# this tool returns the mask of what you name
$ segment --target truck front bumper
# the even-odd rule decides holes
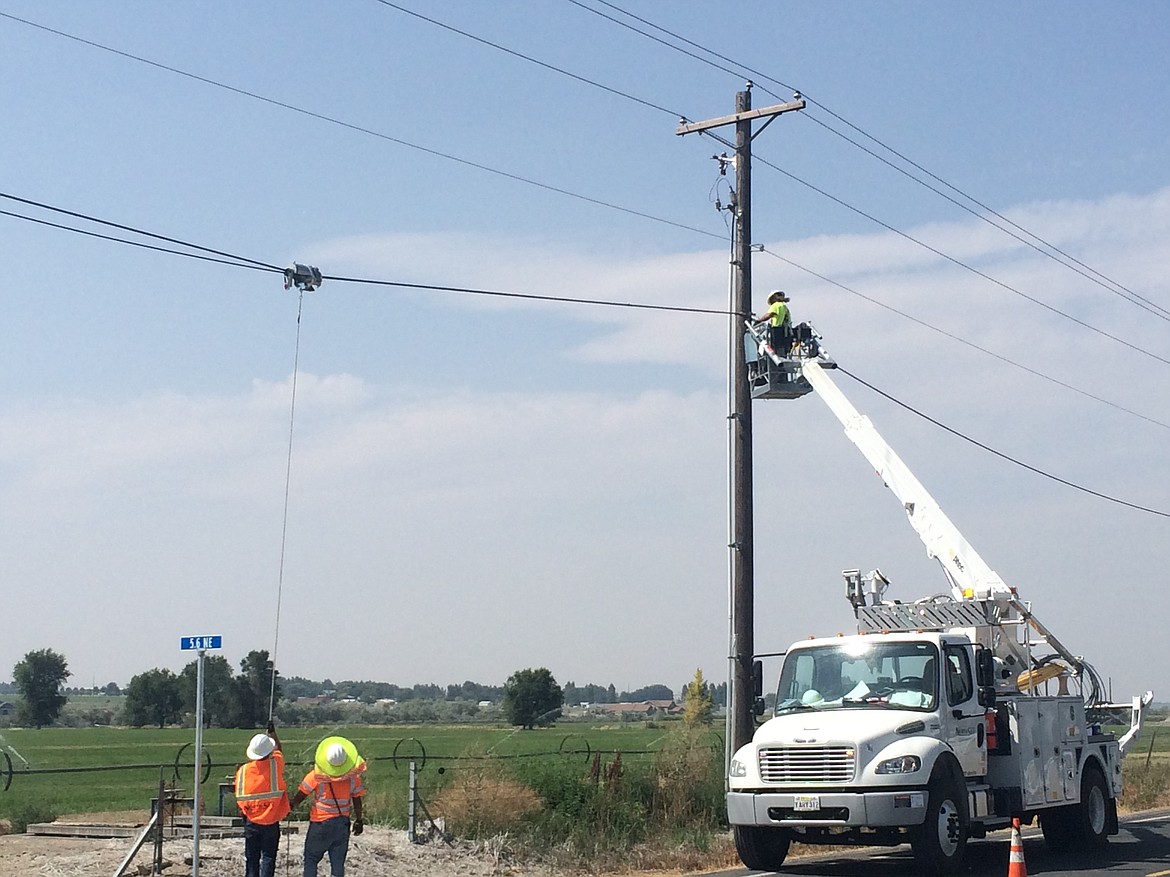
[[[733,825],[782,826],[795,828],[804,827],[892,827],[921,825],[926,815],[926,792],[922,789],[885,789],[853,792],[759,792],[749,791],[727,793],[727,807],[729,822]]]

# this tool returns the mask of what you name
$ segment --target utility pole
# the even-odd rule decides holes
[[[700,122],[682,121],[676,131],[677,136],[702,131],[735,151],[736,191],[733,203],[735,236],[733,253],[734,283],[730,360],[733,384],[731,421],[731,545],[731,666],[728,695],[729,727],[728,752],[732,752],[751,741],[755,726],[753,700],[754,625],[752,399],[748,381],[744,321],[752,319],[751,250],[751,166],[752,120],[767,118],[757,134],[781,114],[805,108],[805,102],[798,92],[792,102],[751,110],[751,81],[742,92],[737,92],[735,114]],[[735,145],[712,133],[712,129],[734,124],[736,132]]]

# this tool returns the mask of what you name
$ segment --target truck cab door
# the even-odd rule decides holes
[[[944,739],[954,751],[966,776],[981,776],[987,773],[987,753],[985,735],[984,708],[980,705],[974,670],[974,645],[967,643],[943,643],[943,652],[940,713]]]

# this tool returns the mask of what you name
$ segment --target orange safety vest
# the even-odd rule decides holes
[[[315,769],[306,774],[299,787],[299,791],[307,795],[313,794],[313,802],[310,812],[310,822],[318,822],[342,816],[348,817],[352,810],[352,799],[365,795],[366,791],[361,776],[364,764],[345,776],[334,778]]]
[[[288,815],[291,809],[284,779],[284,761],[282,753],[278,750],[269,757],[244,764],[237,770],[235,780],[235,796],[237,804],[243,815],[251,822],[264,825],[275,824]]]

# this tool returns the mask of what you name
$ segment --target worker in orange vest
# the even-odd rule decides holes
[[[321,741],[316,750],[313,769],[306,774],[292,800],[293,808],[311,795],[313,799],[310,812],[310,824],[305,836],[303,877],[317,877],[319,861],[328,853],[331,877],[344,877],[345,860],[348,852],[350,834],[359,835],[363,833],[362,797],[367,793],[362,778],[366,765],[351,740],[334,735]]]
[[[284,778],[284,759],[274,725],[270,720],[266,733],[253,735],[246,751],[248,762],[238,768],[235,778],[235,799],[244,818],[245,860],[245,877],[274,877],[275,863],[280,841],[280,821],[288,815],[291,809]]]

